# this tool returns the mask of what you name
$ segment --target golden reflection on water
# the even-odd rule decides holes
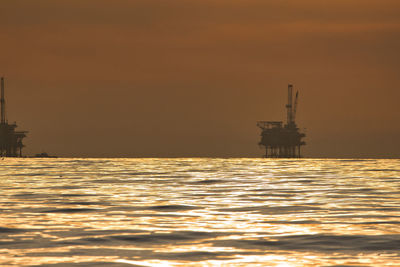
[[[400,266],[399,250],[390,246],[400,245],[399,210],[400,160],[320,160],[312,159],[290,160],[241,159],[5,159],[0,169],[0,188],[3,193],[0,204],[2,216],[0,227],[0,266],[69,263],[113,263],[148,266],[297,266],[359,265],[368,266]]]

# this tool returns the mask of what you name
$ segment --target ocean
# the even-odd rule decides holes
[[[222,159],[215,158],[143,159],[60,159],[6,158],[0,161],[0,266],[231,266],[400,266],[400,160],[378,159]]]

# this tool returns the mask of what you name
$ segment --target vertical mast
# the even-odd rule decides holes
[[[290,84],[288,86],[288,104],[286,105],[287,111],[287,125],[289,126],[293,123],[293,119],[292,102],[293,102],[292,99],[293,86]]]
[[[5,105],[4,88],[4,79],[5,78],[1,77],[1,97],[0,101],[1,105],[1,124],[5,124],[6,121],[5,116]]]

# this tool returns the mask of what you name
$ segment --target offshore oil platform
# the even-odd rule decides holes
[[[1,108],[0,134],[0,157],[22,157],[22,149],[24,146],[22,141],[26,136],[27,131],[16,131],[17,126],[16,123],[9,124],[6,118],[5,100],[4,89],[4,79],[5,78],[1,77],[1,96],[0,100]]]
[[[287,124],[283,125],[283,121],[261,121],[257,122],[257,126],[262,129],[259,145],[265,147],[266,152],[265,155],[266,158],[301,158],[301,146],[307,144],[302,140],[305,136],[305,134],[300,132],[295,122],[298,99],[298,92],[297,90],[293,104],[293,86],[289,84],[288,87],[288,102],[286,106],[287,110]]]

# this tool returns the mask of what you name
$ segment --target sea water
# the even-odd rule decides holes
[[[400,160],[326,159],[224,159],[202,158],[162,159],[18,159],[6,158],[0,161],[0,266],[400,266]]]

